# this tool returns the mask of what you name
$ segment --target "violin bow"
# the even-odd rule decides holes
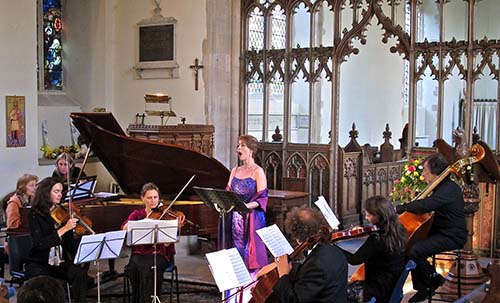
[[[174,199],[170,202],[168,206],[164,211],[165,212],[167,212],[187,187],[195,177],[197,175],[193,174],[192,176],[187,182]]]
[[[73,194],[71,191],[70,174],[71,170],[69,159],[69,154],[67,153],[65,153],[65,159],[67,167],[66,179],[67,185],[67,192],[66,194],[67,196],[69,192],[70,193],[68,201],[69,213],[70,218],[73,218],[74,216],[72,206]],[[64,197],[61,198],[64,199]]]

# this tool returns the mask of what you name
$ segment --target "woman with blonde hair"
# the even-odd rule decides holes
[[[75,162],[71,155],[67,153],[62,153],[56,158],[55,165],[56,167],[52,175],[52,177],[58,178],[64,185],[67,181],[69,173],[69,180],[76,180],[81,172],[81,177],[86,177],[85,173],[80,171],[82,170],[79,167],[75,166]]]
[[[38,178],[37,176],[28,174],[24,174],[17,180],[16,189],[13,193],[8,194],[4,199],[2,199],[6,217],[6,227],[10,229],[14,229],[19,228],[21,223],[20,212],[20,208],[28,206],[33,198],[35,194]]]

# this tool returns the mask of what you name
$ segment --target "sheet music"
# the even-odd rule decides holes
[[[77,252],[76,257],[74,260],[74,264],[77,264],[89,262],[96,260],[101,249],[102,243],[106,234],[101,233],[103,234],[87,235],[82,236]]]
[[[313,203],[318,207],[328,223],[332,229],[337,229],[340,224],[339,220],[337,218],[329,206],[327,202],[323,196],[319,196],[317,201]]]
[[[96,177],[92,176],[93,177],[86,177],[86,180],[79,183],[80,184],[71,183],[65,197],[65,201],[68,201],[71,195],[73,194],[73,199],[88,198],[92,197],[93,194],[95,189],[96,183]]]
[[[273,225],[266,227],[260,229],[256,231],[259,236],[274,257],[278,257],[286,254],[290,255],[293,251],[293,249],[281,231],[275,223]]]
[[[101,252],[100,259],[113,259],[119,257],[121,251],[125,240],[126,235],[126,231],[122,230],[118,230],[120,231],[116,231],[106,232],[105,235],[104,244]]]
[[[336,241],[335,244],[336,245],[340,248],[352,254],[355,254],[360,247],[365,243],[368,237],[369,236],[364,236],[366,237],[361,237],[353,238],[345,240]]]
[[[94,194],[94,196],[97,198],[106,198],[117,197],[118,195],[117,193],[103,192],[99,192]]]
[[[154,230],[156,226],[158,229],[156,243],[172,243],[177,241],[178,229],[178,220],[160,220],[145,219],[141,220],[133,221],[128,221],[127,228],[127,245],[154,244]]]
[[[86,235],[82,236],[77,252],[74,262],[76,264],[84,263],[94,261],[98,259],[113,259],[119,257],[120,253],[122,249],[126,234],[126,231],[120,231],[112,231],[110,232],[92,235]]]
[[[253,281],[243,261],[236,248],[229,249],[226,249],[211,253],[206,254],[210,269],[220,291],[222,292],[226,290],[249,284]]]

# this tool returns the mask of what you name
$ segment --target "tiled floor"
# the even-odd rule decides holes
[[[179,279],[189,282],[184,288],[184,290],[210,291],[209,294],[190,293],[190,294],[182,294],[180,302],[189,302],[204,303],[219,302],[220,298],[214,281],[209,269],[208,264],[204,256],[199,254],[195,255],[189,254],[188,237],[181,237],[181,242],[176,245],[177,253],[176,258],[179,274]],[[118,278],[117,280],[105,283],[101,285],[101,303],[112,303],[123,302],[123,298],[119,296],[123,293],[123,282],[122,278]],[[405,286],[405,295],[402,302],[406,303],[410,297],[415,293],[411,288],[411,281],[409,278]],[[125,256],[116,260],[116,265],[115,267],[118,272],[122,272],[123,267],[128,261],[128,257]],[[97,288],[90,290],[87,302],[97,302]],[[95,277],[96,271],[96,267],[93,263],[88,274]],[[103,262],[100,266],[101,271],[105,271],[109,268],[107,262]],[[190,287],[191,283],[200,283],[202,286],[195,288]],[[168,294],[162,297],[162,302],[169,302]],[[355,271],[355,267],[350,266],[349,270],[350,274]],[[480,260],[481,265],[487,264],[487,260]],[[9,303],[16,303],[15,297]],[[109,295],[115,295],[119,297],[108,297]]]

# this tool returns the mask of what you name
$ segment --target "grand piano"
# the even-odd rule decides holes
[[[181,210],[193,224],[188,224],[182,229],[181,234],[193,234],[214,240],[217,235],[218,213],[213,209],[206,206],[194,193],[193,186],[216,188],[225,188],[230,172],[225,166],[215,159],[190,149],[179,146],[128,137],[111,113],[71,113],[71,118],[75,126],[88,141],[90,148],[110,173],[126,195],[112,201],[84,202],[74,201],[79,205],[81,214],[90,217],[93,222],[93,228],[95,232],[104,232],[119,229],[121,224],[128,216],[132,210],[144,206],[138,199],[143,183],[152,182],[158,186],[165,204],[169,202],[184,186],[193,174],[195,177],[172,206],[172,210]]]

